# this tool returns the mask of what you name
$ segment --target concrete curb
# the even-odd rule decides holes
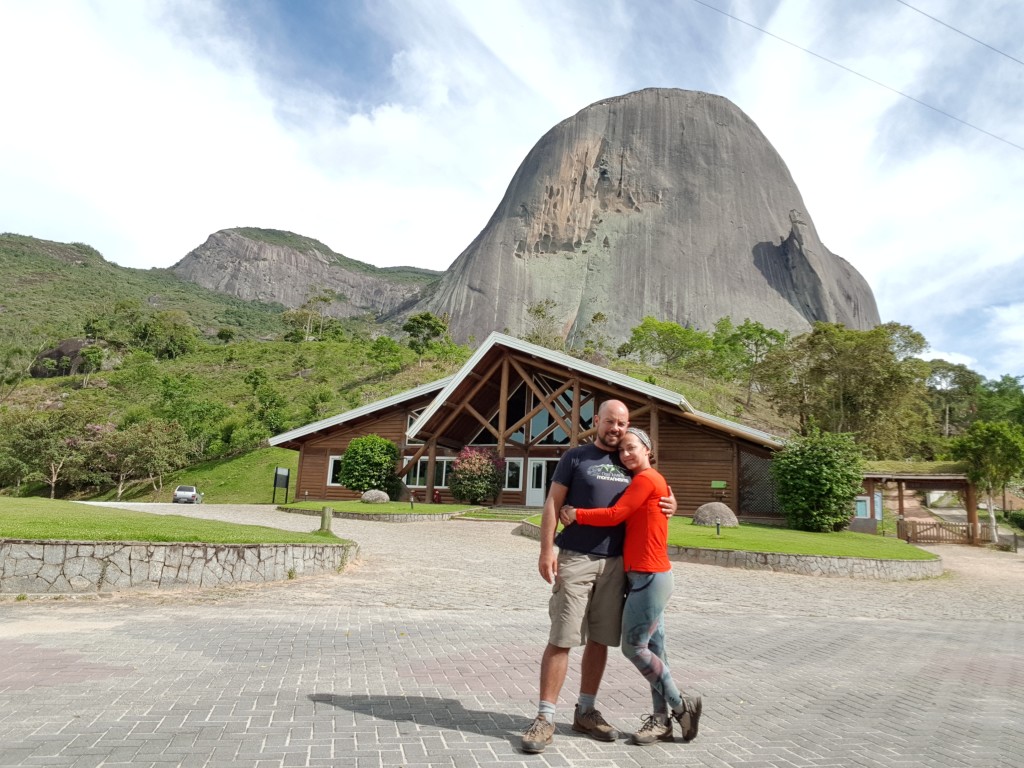
[[[673,561],[744,569],[794,573],[799,575],[891,581],[915,580],[933,578],[943,575],[944,568],[941,560],[887,560],[844,557],[801,555],[668,546],[669,559]],[[516,530],[518,534],[539,540],[540,527],[524,521]]]

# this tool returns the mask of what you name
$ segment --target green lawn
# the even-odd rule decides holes
[[[234,524],[175,515],[160,515],[49,499],[0,497],[0,538],[54,540],[167,542],[199,542],[215,544],[274,544],[297,543],[337,544],[346,542],[330,533],[298,533],[261,526]]]
[[[694,526],[690,518],[676,517],[669,521],[668,543],[673,546],[775,553],[903,560],[932,560],[938,557],[896,538],[845,531],[830,533],[812,533],[771,526],[743,523],[737,528],[721,528],[721,536],[717,535],[715,526]],[[534,515],[528,521],[540,525],[540,515]]]
[[[175,515],[160,515],[49,499],[0,497],[0,538],[58,540],[235,543],[337,543],[342,541],[331,534],[290,532],[266,527],[232,524]],[[934,555],[895,538],[849,532],[829,533],[808,533],[771,526],[744,524],[737,528],[722,528],[719,537],[714,527],[692,525],[690,518],[676,517],[669,522],[669,544],[677,546],[797,554],[886,559],[926,560],[935,559]],[[337,511],[370,514],[465,512],[480,509],[464,505],[422,504],[412,509],[408,503],[394,502],[372,506],[359,502],[319,502],[293,503],[287,507],[318,512],[327,504]],[[539,525],[540,515],[533,515],[528,521]]]

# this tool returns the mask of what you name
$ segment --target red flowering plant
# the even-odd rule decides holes
[[[504,486],[506,461],[498,456],[493,449],[465,447],[453,463],[449,477],[449,490],[456,499],[475,504],[496,500]]]

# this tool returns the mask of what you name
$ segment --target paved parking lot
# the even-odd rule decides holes
[[[556,766],[579,767],[673,765],[752,767],[949,766],[1024,766],[1024,555],[957,547],[941,548],[950,575],[924,582],[876,583],[676,564],[676,591],[667,616],[670,655],[676,679],[705,696],[699,739],[644,748],[590,741],[568,730],[578,679],[578,654],[558,714],[561,730],[543,755],[519,754],[518,735],[535,713],[539,656],[546,638],[546,586],[536,574],[537,542],[512,534],[514,524],[459,521],[399,524],[336,520],[334,531],[361,544],[360,560],[344,574],[219,590],[61,599],[0,599],[0,766],[446,766]],[[599,700],[604,715],[626,732],[650,707],[642,679],[622,657],[613,653]],[[313,530],[320,518],[288,515],[263,507],[145,505],[146,509]]]

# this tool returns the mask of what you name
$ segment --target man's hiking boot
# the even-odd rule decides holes
[[[549,722],[544,715],[538,715],[522,735],[521,740],[521,748],[523,752],[534,754],[543,752],[546,746],[552,742],[555,729],[554,723]]]
[[[662,722],[657,715],[652,714],[645,717],[644,721],[640,729],[635,732],[632,737],[632,743],[638,745],[644,746],[652,744],[658,741],[672,741],[672,721],[665,716],[665,722]]]
[[[677,714],[673,712],[672,717],[679,723],[682,733],[682,740],[685,742],[691,742],[698,734],[698,728],[702,710],[702,699],[700,695],[690,696],[682,696],[684,711]]]
[[[619,735],[616,729],[606,722],[599,710],[595,709],[581,714],[578,703],[575,709],[572,729],[577,732],[586,733],[596,740],[607,742],[615,741]]]

